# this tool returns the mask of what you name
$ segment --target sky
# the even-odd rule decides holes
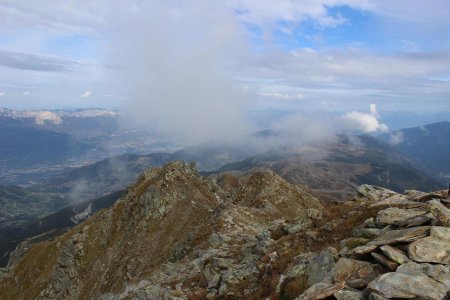
[[[81,1],[31,0],[16,1],[2,0],[0,4],[0,107],[49,109],[81,107],[123,108],[136,116],[137,122],[150,117],[159,120],[160,127],[180,126],[165,122],[166,116],[183,119],[186,114],[192,119],[205,118],[216,127],[228,126],[230,120],[239,125],[239,113],[248,110],[280,109],[306,111],[369,111],[369,106],[375,103],[378,110],[399,111],[450,111],[450,1],[446,0],[244,0],[217,1],[213,0],[118,1],[112,0]],[[187,118],[188,131],[204,131],[204,123],[198,122],[192,125]]]

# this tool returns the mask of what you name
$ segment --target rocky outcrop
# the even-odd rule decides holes
[[[340,258],[335,265],[334,270],[329,273],[335,273],[333,282],[325,282],[320,286],[316,282],[316,288],[305,291],[305,296],[321,287],[327,292],[339,283],[345,282],[345,288],[333,294],[335,299],[343,299],[345,293],[352,299],[447,299],[450,294],[450,228],[447,224],[447,202],[433,197],[442,193],[424,193],[410,190],[406,195],[393,194],[385,189],[364,185],[357,190],[376,203],[369,203],[369,207],[378,207],[382,209],[377,213],[376,218],[370,218],[353,230],[354,238],[349,238],[341,242]],[[362,236],[370,239],[364,244],[359,243]],[[356,247],[350,248],[348,243],[354,239]],[[352,291],[345,291],[350,288],[357,289],[356,294]],[[317,299],[323,299],[321,294],[315,294]]]
[[[0,280],[0,298],[53,299],[106,298],[134,298],[167,299],[194,297],[241,297],[250,292],[240,290],[244,283],[254,289],[259,286],[261,277],[279,258],[277,251],[270,250],[271,245],[282,236],[306,231],[322,218],[323,205],[307,188],[289,184],[270,170],[257,172],[240,179],[233,178],[234,184],[230,184],[230,176],[201,177],[192,165],[180,162],[174,162],[162,167],[145,171],[134,186],[110,209],[104,210],[53,241],[33,246]],[[321,267],[316,269],[310,280],[321,281],[335,265],[327,251],[316,259]],[[46,261],[45,268],[35,267]],[[274,228],[281,229],[275,233]]]

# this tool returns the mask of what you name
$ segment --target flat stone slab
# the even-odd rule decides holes
[[[394,225],[400,227],[405,227],[407,228],[420,226],[427,225],[431,224],[435,219],[434,215],[430,213],[429,213],[422,215],[409,219],[395,222]]]
[[[398,265],[398,264],[384,255],[374,252],[371,253],[371,254],[373,258],[381,264],[385,266],[392,271],[394,271],[397,269]]]
[[[406,196],[398,194],[399,195],[394,195],[379,201],[370,205],[369,207],[373,207],[392,206],[400,206],[410,208],[419,207],[423,207],[427,206],[424,203],[412,201],[407,198]]]
[[[407,255],[402,251],[394,247],[388,245],[384,245],[380,247],[380,250],[390,259],[398,264],[403,264],[407,263],[411,261]]]
[[[381,211],[377,213],[376,221],[378,224],[385,225],[393,225],[399,222],[403,222],[418,216],[425,215],[429,211],[422,209],[403,209],[392,207]]]
[[[388,245],[403,242],[412,242],[423,238],[428,236],[430,231],[430,226],[420,226],[418,227],[395,230],[390,230],[379,236],[365,245],[357,247],[348,252],[349,255],[362,254],[368,253],[373,251],[382,245]]]
[[[367,244],[368,246],[373,245],[379,246],[382,245],[387,245],[395,243],[404,242],[412,242],[420,239],[429,235],[430,230],[430,226],[420,226],[418,227],[410,228],[406,229],[392,230],[386,232],[380,236],[376,238]]]
[[[367,288],[370,291],[377,293],[386,298],[398,298],[405,299],[416,298],[429,300],[446,299],[447,290],[446,286],[436,281],[425,275],[413,275],[396,272],[390,272],[382,275],[370,283]]]
[[[437,263],[446,264],[450,264],[450,242],[431,236],[419,240],[412,243],[408,246],[408,256],[413,260],[419,262]]]

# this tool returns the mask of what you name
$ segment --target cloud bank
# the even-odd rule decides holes
[[[116,25],[115,34],[112,45],[112,60],[120,71],[119,83],[130,88],[124,108],[131,121],[187,143],[194,143],[231,139],[248,133],[249,127],[244,117],[247,101],[246,95],[232,78],[233,63],[245,53],[240,27],[231,11],[219,3],[208,1],[177,1],[173,2],[154,2],[146,4],[137,11],[124,8],[123,13]]]

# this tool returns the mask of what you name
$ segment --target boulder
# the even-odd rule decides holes
[[[437,225],[441,225],[446,227],[450,227],[450,210],[443,205],[440,201],[436,200],[430,200],[428,203],[428,208],[432,214],[433,214],[437,221]]]
[[[372,252],[371,254],[374,259],[381,264],[385,266],[389,269],[393,271],[394,271],[397,269],[398,265],[397,263],[387,257],[383,255],[378,253]]]
[[[372,185],[365,184],[357,187],[357,190],[359,194],[363,196],[372,200],[378,201],[383,200],[390,197],[394,195],[398,195],[399,194],[395,192],[381,187]]]
[[[386,298],[394,298],[407,299],[414,298],[431,300],[446,299],[447,289],[443,284],[436,281],[425,275],[420,274],[414,275],[397,272],[390,272],[382,275],[370,283],[367,287],[368,291],[374,292]]]
[[[317,283],[312,286],[306,290],[303,294],[296,298],[296,300],[315,300],[324,299],[331,296],[344,288],[345,284],[344,282],[340,282],[340,283],[333,284],[321,283]]]
[[[404,222],[412,218],[426,214],[429,211],[421,209],[403,209],[392,207],[381,211],[377,213],[376,222],[382,225],[393,225],[399,222]]]
[[[364,287],[371,281],[377,277],[379,273],[379,267],[376,265],[368,262],[362,261],[346,258],[340,258],[336,264],[334,270],[334,282],[346,282],[353,287],[358,288]],[[352,280],[357,285],[355,286],[351,284]]]
[[[445,285],[450,292],[450,265],[446,265],[434,264],[423,263],[409,262],[398,267],[396,271],[402,273],[413,275],[419,275],[421,274],[426,275],[435,280]]]

